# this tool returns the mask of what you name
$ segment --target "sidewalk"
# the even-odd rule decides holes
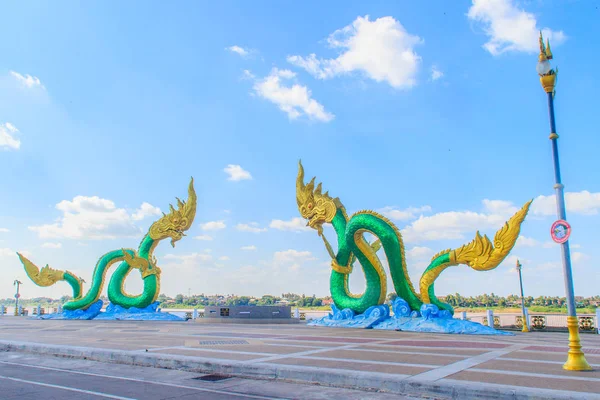
[[[201,324],[190,322],[72,321],[43,321],[17,317],[0,317],[0,351],[20,351],[137,365],[189,370],[197,372],[214,372],[261,379],[278,379],[343,387],[380,390],[411,395],[425,395],[443,398],[519,399],[600,399],[600,335],[581,334],[587,360],[595,370],[588,372],[574,372],[561,369],[567,354],[567,333],[533,333],[494,337],[429,334],[353,329],[319,328],[302,325],[271,325]]]

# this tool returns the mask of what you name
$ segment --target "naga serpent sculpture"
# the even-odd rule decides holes
[[[434,292],[434,282],[447,267],[464,264],[478,271],[487,271],[496,268],[506,257],[514,246],[520,231],[520,227],[526,216],[532,200],[528,202],[506,222],[496,234],[493,244],[486,235],[482,236],[477,232],[474,240],[456,249],[445,250],[435,255],[421,277],[419,284],[420,294],[416,293],[408,274],[402,237],[397,227],[385,217],[373,211],[365,210],[357,212],[349,218],[344,207],[339,198],[332,198],[327,192],[323,193],[321,183],[315,187],[315,178],[305,185],[303,167],[300,161],[296,185],[297,204],[301,216],[308,221],[307,226],[317,230],[332,260],[331,264],[330,289],[333,302],[338,309],[350,309],[360,315],[370,307],[384,304],[387,292],[387,275],[376,253],[382,247],[388,261],[391,278],[397,295],[406,301],[412,310],[418,312],[423,304],[433,304],[441,310],[447,310],[452,316],[454,312],[453,307],[438,300]],[[366,288],[363,294],[357,295],[351,293],[348,287],[348,281],[356,259],[360,263],[366,279]],[[323,233],[323,223],[332,224],[337,236],[338,250],[336,255]],[[368,243],[364,237],[364,233],[369,233],[378,238],[372,243]]]
[[[177,197],[178,209],[170,205],[170,211],[152,224],[140,244],[137,251],[133,249],[122,249],[111,251],[100,258],[95,267],[91,286],[86,294],[82,297],[82,288],[84,281],[70,272],[52,269],[47,265],[40,269],[21,254],[17,253],[30,279],[39,286],[47,287],[64,280],[73,288],[73,300],[67,302],[62,306],[66,310],[86,309],[98,301],[104,285],[106,274],[110,267],[117,262],[122,261],[109,281],[107,291],[110,302],[125,308],[144,308],[155,302],[159,294],[160,286],[160,270],[153,252],[156,247],[162,240],[170,238],[172,247],[183,237],[192,224],[196,213],[196,197],[192,177],[188,189],[188,199],[185,203]],[[124,284],[128,276],[135,269],[139,270],[143,281],[143,292],[138,295],[127,294],[124,289]]]

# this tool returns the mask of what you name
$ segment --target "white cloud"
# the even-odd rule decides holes
[[[495,56],[508,52],[524,52],[533,53],[539,51],[538,39],[540,30],[534,14],[525,11],[519,8],[513,0],[473,0],[472,5],[469,9],[467,15],[470,20],[481,23],[485,32],[489,39],[483,46],[488,52]],[[562,31],[553,31],[548,28],[542,29],[544,37],[550,39],[551,44],[559,44],[567,38]]]
[[[416,214],[420,214],[426,212],[431,212],[431,207],[427,205],[420,207],[410,207],[406,209],[402,210],[389,206],[383,208],[377,211],[387,217],[391,219],[400,221],[413,219],[418,217]]]
[[[146,202],[144,202],[136,212],[132,215],[132,219],[138,221],[136,220],[141,220],[147,217],[161,215],[161,211],[159,207],[152,206],[152,205]]]
[[[254,80],[256,77],[252,72],[248,70],[244,70],[241,79],[244,80]]]
[[[251,174],[247,171],[243,169],[240,165],[237,165],[229,164],[223,171],[227,173],[229,175],[228,180],[232,181],[251,180],[252,178]]]
[[[195,236],[194,239],[205,241],[210,241],[214,239],[211,236],[207,235],[197,235],[199,236]]]
[[[39,78],[27,74],[23,75],[14,71],[10,71],[10,75],[14,77],[19,83],[29,88],[38,87],[44,88]]]
[[[20,148],[21,144],[20,140],[14,136],[19,133],[19,130],[12,124],[8,122],[4,124],[0,124],[0,148],[4,148],[16,150]]]
[[[323,105],[313,99],[311,91],[305,86],[295,83],[287,86],[284,81],[293,79],[296,74],[289,70],[281,70],[274,68],[268,76],[255,82],[253,89],[255,94],[275,104],[293,120],[305,114],[309,119],[324,122],[328,122],[334,119],[334,115],[326,111]]]
[[[239,249],[243,250],[248,251],[253,251],[257,250],[257,247],[253,245],[248,245],[250,246],[243,246]]]
[[[406,253],[407,257],[415,259],[427,259],[433,256],[435,253],[431,248],[425,247],[416,246],[411,249],[406,251]]]
[[[195,252],[190,254],[185,255],[167,254],[162,259],[169,260],[173,260],[185,263],[193,262],[198,261],[208,261],[212,260],[212,255],[204,253],[199,253]]]
[[[275,252],[273,258],[273,262],[275,267],[287,267],[291,271],[299,271],[301,264],[307,261],[311,261],[316,260],[310,251],[300,251],[292,249],[287,249],[289,250]]]
[[[585,215],[597,215],[600,210],[600,192],[592,193],[585,190],[580,192],[567,192],[565,195],[565,202],[568,214],[571,213]],[[555,195],[544,196],[542,195],[536,198],[533,203],[531,209],[532,213],[536,215],[551,216],[555,216],[557,211],[556,204]]]
[[[429,264],[432,256],[435,254],[435,251],[428,247],[416,246],[406,251],[406,257],[407,265],[413,276],[416,274],[421,276],[421,274]],[[385,265],[388,265],[386,258]]]
[[[551,271],[555,270],[558,272],[562,267],[560,263],[558,262],[547,262],[535,265],[532,269],[536,271]],[[523,271],[525,271],[525,267],[523,267]]]
[[[258,233],[262,232],[267,231],[267,228],[260,228],[258,227],[258,223],[254,222],[252,222],[248,224],[238,224],[236,227],[237,230],[242,231],[250,232],[254,233]]]
[[[9,257],[15,255],[17,254],[11,249],[9,248],[0,248],[0,257]]]
[[[510,201],[498,200],[494,200],[484,199],[483,202],[484,210],[490,213],[498,214],[503,215],[512,215],[520,209],[511,202]]]
[[[444,73],[439,69],[435,66],[432,66],[431,69],[431,80],[434,81],[435,81],[443,77],[444,75]]]
[[[385,82],[397,89],[413,87],[416,83],[416,77],[422,58],[414,51],[414,47],[423,42],[420,37],[409,34],[399,21],[390,16],[379,18],[371,22],[367,14],[365,17],[358,17],[349,25],[336,31],[328,37],[327,42],[332,49],[341,49],[341,54],[335,59],[318,59],[315,54],[304,57],[295,55],[286,57],[288,62],[304,69],[314,76],[320,79],[325,79],[340,75],[361,72],[369,78],[379,82]]]
[[[404,238],[407,242],[416,242],[432,240],[455,239],[464,239],[464,233],[491,228],[499,228],[505,221],[505,217],[501,215],[480,213],[469,211],[453,211],[449,212],[444,212],[425,217],[422,216],[407,227],[401,231]]]
[[[531,238],[523,236],[519,236],[516,243],[515,247],[535,247],[540,246],[540,242],[533,238]]]
[[[298,232],[311,230],[312,229],[306,226],[306,221],[299,217],[295,217],[288,221],[280,220],[272,220],[269,226],[274,229],[286,231],[293,231]]]
[[[198,279],[198,274],[206,273],[209,269],[214,268],[214,262],[211,254],[194,252],[189,254],[180,255],[176,254],[167,254],[159,260],[159,265],[162,269],[172,271],[168,276],[166,273],[164,278],[166,286],[175,286],[177,291],[181,290],[182,281],[191,284]],[[173,275],[176,270],[177,274]]]
[[[6,228],[0,228],[0,233],[6,233],[10,232],[10,230]]]
[[[220,259],[218,260],[223,261],[227,261],[231,259],[227,256],[222,256],[218,258]]]
[[[200,228],[205,231],[217,230],[221,230],[226,228],[226,224],[222,221],[211,221],[204,223],[200,224]]]
[[[55,223],[38,226],[29,226],[30,230],[37,232],[40,238],[98,239],[113,239],[119,237],[137,237],[142,233],[141,229],[134,224],[133,220],[125,209],[117,208],[113,201],[97,197],[76,196],[72,201],[64,200],[56,205],[56,209],[64,213]]]
[[[539,241],[533,238],[523,236],[519,236],[519,237],[516,243],[516,247],[536,247],[548,249],[551,248],[555,248],[560,245],[554,242],[549,240],[544,242]],[[581,246],[577,244],[572,244],[574,245],[569,246],[574,249],[577,248],[581,248]]]
[[[571,255],[571,260],[572,258],[573,263],[581,263],[589,260],[592,258],[588,255],[580,252],[573,252]]]
[[[239,46],[235,45],[228,47],[225,49],[228,50],[241,56],[244,57],[248,56],[250,53],[249,51]]]
[[[494,200],[484,199],[482,202],[484,212],[464,211],[455,211],[443,212],[428,216],[421,216],[401,231],[404,238],[407,242],[418,242],[432,240],[445,240],[464,239],[466,233],[473,234],[478,230],[482,231],[488,229],[499,229],[519,208],[510,202],[501,200]]]
[[[278,251],[274,253],[274,261],[278,263],[282,263],[291,261],[295,261],[300,259],[305,260],[315,260],[310,251],[300,251],[292,249],[290,249],[283,251]]]
[[[57,249],[61,248],[62,247],[62,243],[57,243],[47,242],[42,244],[42,247],[46,248]]]

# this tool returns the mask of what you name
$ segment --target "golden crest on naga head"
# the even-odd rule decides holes
[[[299,162],[299,169],[296,184],[296,198],[299,212],[303,218],[308,220],[307,226],[321,231],[323,223],[331,223],[336,213],[336,201],[329,196],[328,192],[322,193],[322,185],[320,182],[315,189],[315,176],[306,186],[304,183],[304,170],[300,160]]]
[[[186,235],[183,233],[188,230],[191,226],[195,217],[197,197],[193,185],[193,177],[191,179],[188,189],[188,197],[187,201],[182,201],[177,197],[178,208],[176,210],[171,204],[169,214],[163,213],[163,217],[153,223],[149,230],[150,237],[155,240],[161,240],[170,237],[173,248],[176,242]]]

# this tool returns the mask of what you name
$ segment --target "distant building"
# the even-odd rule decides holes
[[[330,296],[329,298],[324,298],[322,301],[322,305],[329,305],[333,304],[333,300]]]

